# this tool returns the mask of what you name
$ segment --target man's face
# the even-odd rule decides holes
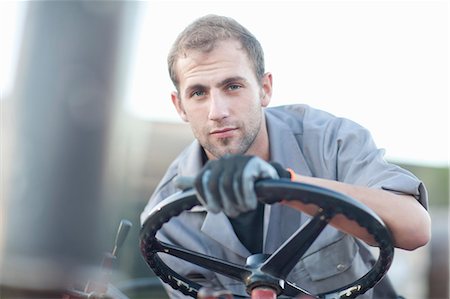
[[[269,105],[272,88],[272,79],[271,74],[267,73],[259,84],[251,64],[246,54],[237,41],[228,40],[219,42],[211,52],[205,53],[198,51],[188,51],[186,56],[178,58],[176,65],[179,84],[179,93],[172,92],[172,101],[181,117],[184,121],[189,122],[194,135],[204,148],[209,158],[217,158],[227,154],[260,154],[261,150],[268,151],[267,134],[263,118],[262,107]]]

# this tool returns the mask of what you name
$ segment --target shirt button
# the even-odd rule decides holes
[[[336,267],[339,272],[340,270],[340,272],[345,270],[345,268],[346,268],[344,264],[338,264]]]

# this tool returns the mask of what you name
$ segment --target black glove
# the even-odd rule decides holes
[[[256,156],[233,155],[229,155],[216,160],[211,160],[207,162],[205,166],[195,179],[195,188],[200,202],[211,212],[216,213],[223,211],[228,217],[236,217],[241,213],[255,209],[257,205],[257,199],[253,184],[259,179],[268,178],[276,179],[281,177],[290,178],[291,176],[289,172],[281,167],[278,163],[269,163]]]

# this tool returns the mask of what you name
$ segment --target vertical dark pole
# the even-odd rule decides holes
[[[64,287],[80,266],[99,262],[97,230],[100,216],[99,210],[102,190],[102,172],[109,126],[115,105],[115,85],[121,28],[125,2],[87,1],[32,1],[27,3],[27,14],[16,85],[13,99],[16,103],[17,137],[16,151],[18,159],[14,163],[14,186],[10,187],[10,195],[4,204],[6,209],[3,265],[1,265],[1,284],[26,289],[51,289]]]

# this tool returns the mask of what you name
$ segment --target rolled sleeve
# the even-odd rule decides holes
[[[402,194],[410,195],[414,196],[425,209],[428,209],[428,193],[424,184],[420,181],[412,177],[404,175],[405,176],[400,176],[394,179],[395,180],[390,180],[381,184],[380,188],[384,190]]]
[[[331,141],[324,147],[324,151],[328,151],[328,156],[333,156],[334,151],[337,153],[336,158],[337,180],[349,183],[376,188],[401,194],[412,195],[418,200],[426,210],[428,207],[428,195],[425,185],[413,174],[407,170],[385,160],[385,150],[377,148],[369,131],[358,124],[348,120],[340,119],[340,125],[335,127],[335,131],[331,129],[329,134]]]

